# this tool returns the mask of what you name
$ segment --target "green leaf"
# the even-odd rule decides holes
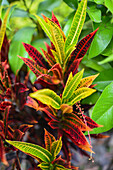
[[[35,14],[34,15],[37,19],[42,28],[51,41],[53,42],[51,33],[49,24],[44,21],[45,20]]]
[[[59,140],[54,141],[52,144],[51,152],[54,158],[58,155],[62,147],[62,141],[60,136]]]
[[[101,72],[100,73],[99,75],[94,82],[94,84],[98,84],[94,87],[99,91],[103,91],[107,85],[109,85],[113,80],[113,68],[109,69],[108,69]]]
[[[28,55],[23,46],[22,43],[23,42],[30,44],[32,38],[33,32],[34,34],[35,29],[30,27],[25,27],[23,28],[18,31],[17,31],[12,40],[10,45],[9,52],[9,56],[8,54],[9,60],[9,61],[11,68],[14,73],[16,73],[17,70],[21,70],[20,69],[22,66],[24,62],[18,57],[16,56],[18,55],[26,57],[28,57]]]
[[[84,69],[81,70],[81,71],[76,74],[75,75],[71,80],[72,81],[66,80],[70,83],[67,83],[64,89],[62,97],[62,103],[64,99],[72,98],[70,97],[72,96],[74,91],[75,91],[77,87],[80,82],[80,80],[81,80],[83,75]],[[68,80],[70,77],[69,75],[69,77]]]
[[[30,94],[30,97],[32,97],[40,101],[44,104],[49,105],[56,109],[60,109],[61,102],[61,98],[53,91],[49,89],[42,89],[40,90],[39,90],[35,92]]]
[[[6,25],[8,16],[10,9],[9,7],[5,14],[4,19],[3,19],[0,31],[0,52],[1,50],[1,49],[3,42],[6,30]]]
[[[106,48],[101,54],[105,56],[111,56],[109,55],[113,54],[113,37],[111,41],[109,44]]]
[[[106,47],[107,47],[111,40],[112,39],[113,25],[109,20],[109,17],[105,17],[107,18],[104,18],[102,23],[100,24],[99,29],[96,34],[92,43],[91,42],[91,46],[89,50],[89,58],[92,58],[98,55],[103,51],[104,51]],[[95,27],[95,24],[94,25]]]
[[[113,82],[109,84],[104,90],[102,94],[94,107],[91,117],[95,122],[101,125],[103,125],[103,127],[96,128],[92,131],[89,133],[95,134],[105,132],[113,128]]]
[[[49,26],[50,24],[51,36],[52,34],[53,43],[55,47],[58,58],[59,64],[60,62],[61,66],[65,58],[64,45],[64,40],[61,29],[58,27],[58,25],[53,22],[49,20],[48,21]]]
[[[52,158],[52,156],[50,152],[40,146],[34,144],[23,142],[18,141],[14,141],[6,140],[6,141],[18,149],[24,152],[29,155],[33,156],[40,159],[45,162],[51,162]]]
[[[87,11],[89,15],[89,16],[91,19],[93,21],[97,23],[100,23],[101,21],[101,10],[97,9],[96,6],[91,6],[89,7],[88,7]]]
[[[97,90],[85,87],[83,87],[78,89],[73,93],[73,94],[71,98],[66,102],[66,104],[71,105],[73,105],[79,101],[89,96]]]
[[[78,5],[78,0],[63,0],[67,5],[74,9],[77,9]]]
[[[113,14],[113,0],[105,0],[105,6],[109,9],[112,14]]]
[[[86,14],[87,0],[82,0],[79,5],[75,15],[73,19],[73,20],[68,36],[65,44],[65,48],[66,52],[71,48],[75,46],[76,46],[77,42],[83,26],[85,20]]]
[[[103,64],[113,61],[113,54],[112,54],[103,60],[99,62],[100,65]]]
[[[95,3],[100,4],[104,4],[104,1],[106,0],[94,0]]]

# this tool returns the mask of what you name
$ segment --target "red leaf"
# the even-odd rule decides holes
[[[45,146],[47,150],[51,152],[51,147],[53,142],[56,141],[55,137],[51,134],[45,129],[44,128],[45,132],[45,136],[44,134],[45,142]]]
[[[24,134],[23,132],[18,129],[16,129],[13,134],[13,139],[19,141],[21,140]]]
[[[61,27],[58,20],[52,11],[52,21],[55,23],[61,28]]]
[[[85,119],[87,123],[87,127],[88,125],[91,129],[99,127],[103,127],[103,125],[99,125],[89,117],[84,115]]]
[[[40,66],[47,69],[49,68],[49,65],[43,57],[41,53],[38,51],[36,51],[38,50],[29,44],[23,43],[23,45],[25,48],[25,49],[28,53],[31,58]]]
[[[37,101],[32,98],[28,96],[27,97],[27,103],[26,101],[25,105],[30,107],[36,110],[37,112],[39,110],[39,106]]]
[[[53,57],[54,61],[55,61],[54,57],[51,51],[52,48],[45,42],[44,42],[47,49],[48,54]]]
[[[87,126],[85,124],[82,120],[82,119],[79,118],[76,114],[72,113],[65,113],[64,116],[65,120],[73,123],[79,127],[82,131],[91,131],[91,129]]]
[[[96,139],[109,138],[111,136],[100,134],[90,134],[90,136]]]
[[[23,124],[21,125],[20,125],[19,129],[23,132],[25,133],[26,131],[33,127],[33,125]],[[38,122],[37,121],[37,123],[38,123]]]
[[[57,117],[53,115],[52,109],[51,111],[48,107],[47,107],[39,109],[44,112],[46,115],[47,113],[47,117],[48,115],[52,120],[57,121],[58,121]]]
[[[0,156],[1,160],[4,164],[8,166],[8,163],[6,159],[5,152],[5,148],[3,142],[3,141],[0,137]]]
[[[78,70],[77,66],[78,68],[78,64],[80,64],[80,61],[81,61],[83,57],[86,53],[89,48],[92,41],[98,29],[96,29],[96,30],[85,37],[77,44],[76,48],[72,53],[70,58],[67,64],[67,67],[65,68],[74,67],[74,64],[71,63],[75,63],[75,66]],[[73,71],[73,75],[74,74],[77,72],[76,69]],[[69,72],[70,72],[74,69],[71,68]],[[79,60],[78,61],[77,63],[76,60],[78,59],[81,59]]]
[[[62,130],[64,131],[71,136],[73,140],[74,140],[79,144],[89,146],[91,145],[87,142],[87,140],[85,136],[79,128],[79,127],[74,124],[71,122],[70,124],[67,122],[63,122],[63,126]]]
[[[12,106],[7,106],[4,112],[3,123],[4,121],[4,133],[6,137],[8,133],[8,119],[10,108]]]
[[[32,60],[28,58],[24,58],[19,56],[17,57],[21,58],[24,62],[31,70],[37,77],[43,73],[43,72],[39,71],[42,69],[39,70],[36,63]],[[43,71],[43,67],[42,70]]]
[[[52,129],[59,129],[59,123],[60,122],[56,121],[51,120],[48,124]]]
[[[8,101],[4,101],[0,103],[0,110],[5,110],[7,106],[12,106],[12,102]]]
[[[55,64],[55,60],[53,56],[54,55],[51,55],[43,49],[41,48],[42,51],[50,66],[53,66]]]

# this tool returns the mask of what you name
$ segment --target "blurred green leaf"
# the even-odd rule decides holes
[[[77,9],[78,5],[78,0],[63,0],[67,5],[74,9]]]
[[[113,0],[105,0],[105,6],[109,9],[112,14],[113,14]]]
[[[95,3],[100,4],[104,4],[104,1],[106,0],[94,0]]]
[[[112,38],[113,32],[112,34],[113,30],[113,23],[110,22],[109,17],[105,17],[99,27],[99,29],[96,34],[89,50],[89,58],[92,58],[98,55],[103,51],[104,51],[106,47],[107,47],[110,42]],[[94,22],[94,26],[95,28],[95,24]]]
[[[87,8],[87,13],[88,11],[89,17],[90,17],[92,21],[99,23],[101,22],[101,10],[97,9],[96,6],[91,6]]]
[[[111,56],[109,55],[113,54],[113,37],[112,39],[108,46],[107,47],[101,54],[107,56]]]
[[[24,48],[22,44],[22,42],[28,43],[29,44],[31,42],[32,36],[34,32],[34,28],[29,27],[25,27],[23,28],[18,31],[17,31],[12,40],[10,45],[9,52],[9,56],[8,54],[9,60],[9,61],[11,68],[14,73],[16,73],[17,70],[20,70],[21,66],[22,68],[23,62],[19,57],[16,56],[18,55],[24,57],[28,57],[28,55]]]
[[[96,104],[93,110],[91,117],[94,121],[97,121],[95,122],[101,125],[103,125],[103,127],[96,128],[92,131],[89,133],[94,134],[101,133],[109,130],[113,128],[113,82],[111,83],[106,87]]]
[[[95,87],[97,90],[102,91],[104,90],[106,86],[110,84],[113,80],[113,68],[110,69],[106,70],[105,70],[101,72],[100,73],[98,77],[96,79],[93,84],[97,84]]]
[[[22,9],[16,8],[15,8],[14,12],[13,12],[11,17],[28,17],[28,12]]]
[[[41,11],[42,11],[42,12],[46,10],[51,11],[55,8],[59,6],[61,2],[61,0],[46,0],[44,1],[39,4],[37,14]]]
[[[81,103],[84,104],[95,104],[100,96],[100,92],[96,92],[94,93],[90,96],[86,97],[88,98],[83,99]]]

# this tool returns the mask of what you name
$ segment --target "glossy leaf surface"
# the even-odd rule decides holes
[[[109,84],[104,90],[102,94],[96,104],[93,110],[91,117],[94,121],[97,121],[95,122],[104,126],[102,127],[98,127],[100,128],[94,129],[91,133],[93,134],[100,133],[110,130],[112,127],[113,129],[113,120],[112,122],[113,118],[113,82]]]
[[[43,90],[39,90],[35,92],[30,94],[30,96],[40,101],[44,104],[50,105],[51,106],[56,109],[60,109],[61,101],[60,97],[53,91],[49,89],[41,89]]]

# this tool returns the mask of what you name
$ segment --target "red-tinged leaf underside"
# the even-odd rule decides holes
[[[21,58],[24,62],[31,70],[37,77],[42,74],[45,73],[46,73],[46,69],[42,68],[36,64],[37,63],[32,60],[28,58],[24,58],[19,56],[17,57]]]
[[[87,127],[88,125],[91,129],[99,127],[104,127],[101,125],[99,125],[89,117],[84,115],[84,117],[87,123]]]
[[[83,122],[76,114],[72,113],[65,113],[64,118],[66,118],[64,119],[68,121],[68,120],[73,123],[77,125],[82,131],[90,131],[91,129],[87,126],[86,126],[84,122],[83,124]]]
[[[74,124],[71,122],[72,123],[64,122],[63,121],[63,126],[62,130],[64,131],[72,137],[74,141],[75,140],[78,144],[89,146],[90,146],[89,143],[88,143],[86,138],[82,132],[79,128],[79,127]]]
[[[109,138],[111,136],[100,134],[90,134],[90,136],[96,139],[98,139]]]
[[[45,129],[45,136],[44,134],[45,142],[45,146],[47,150],[51,152],[51,147],[53,142],[56,141],[55,137],[51,134]]]
[[[44,41],[47,51],[48,54],[53,57],[55,63],[56,63],[55,59],[51,51],[52,48],[45,42]]]
[[[48,62],[43,58],[42,54],[38,51],[36,51],[38,50],[29,44],[23,43],[23,47],[24,46],[26,51],[27,51],[29,55],[36,63],[37,64],[41,67],[46,68],[44,69],[49,69],[50,68]]]
[[[98,29],[96,29],[96,30],[85,37],[77,44],[76,48],[71,55],[70,59],[67,64],[67,68],[69,68],[71,66],[74,61],[81,58],[81,60],[86,53],[89,48],[92,41]]]
[[[71,154],[70,149],[68,145],[69,145],[67,139],[66,138],[62,138],[63,146],[63,151],[65,156],[68,163],[69,164],[70,164],[71,158]]]
[[[6,159],[5,153],[5,149],[2,138],[0,138],[0,158],[2,162],[6,165],[8,165],[8,163]]]

